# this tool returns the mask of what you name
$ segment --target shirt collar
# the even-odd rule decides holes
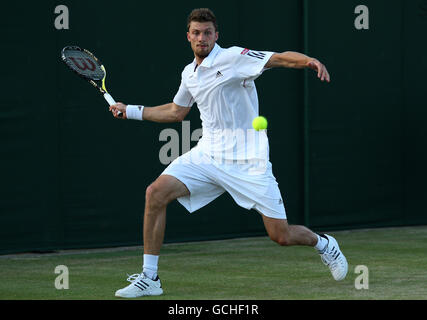
[[[221,48],[216,42],[214,46],[214,47],[206,58],[204,58],[204,59],[199,67],[202,66],[208,68],[210,68],[212,65],[214,60]],[[197,64],[195,58],[193,62],[194,66],[195,68]]]

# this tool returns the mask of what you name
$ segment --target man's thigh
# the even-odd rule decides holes
[[[217,183],[216,179],[218,175],[216,167],[212,163],[212,159],[205,155],[196,148],[183,155],[175,160],[164,170],[161,176],[169,176],[173,177],[185,185],[187,191],[190,191],[176,199],[190,212],[193,212],[205,206],[225,192],[225,190]]]
[[[246,209],[254,209],[263,215],[271,218],[282,219],[286,219],[286,212],[281,194],[276,180],[273,174],[271,163],[268,163],[264,171],[254,172],[257,166],[249,163],[240,165],[220,166],[217,174],[219,183],[233,198],[237,204]]]

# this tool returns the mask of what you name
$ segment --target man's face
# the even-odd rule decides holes
[[[213,22],[199,22],[191,21],[189,30],[187,33],[187,38],[195,55],[200,58],[204,58],[207,57],[213,48],[218,38],[218,32],[215,32],[215,28]]]

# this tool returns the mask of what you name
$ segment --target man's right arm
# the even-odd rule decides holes
[[[191,109],[191,107],[183,107],[172,102],[170,103],[153,107],[144,107],[142,117],[144,121],[150,121],[160,123],[168,123],[179,122],[183,121]],[[126,107],[128,106],[122,103],[118,103],[110,107],[109,111],[110,110],[113,114],[115,118],[127,119],[126,112]],[[118,115],[118,111],[124,113],[120,116]]]

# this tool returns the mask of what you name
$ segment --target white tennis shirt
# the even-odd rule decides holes
[[[218,160],[249,160],[253,159],[268,160],[269,156],[269,149],[266,131],[255,131],[252,127],[252,120],[259,115],[259,102],[254,80],[266,70],[265,65],[274,53],[266,51],[255,51],[235,46],[224,50],[216,43],[214,48],[198,67],[195,60],[184,68],[179,89],[172,102],[182,107],[190,107],[197,103],[202,123],[203,134],[197,145],[202,151]]]

